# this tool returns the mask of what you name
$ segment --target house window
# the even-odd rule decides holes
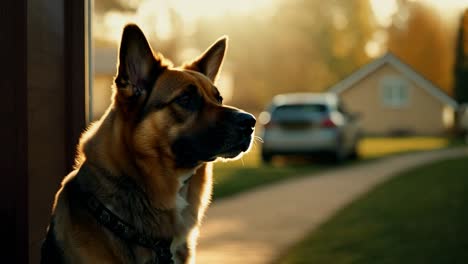
[[[408,82],[404,79],[398,76],[385,76],[381,81],[380,85],[381,91],[381,97],[383,105],[391,107],[399,107],[407,105],[409,100],[409,86]]]

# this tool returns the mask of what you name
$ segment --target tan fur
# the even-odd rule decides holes
[[[67,184],[75,179],[91,190],[97,198],[140,230],[156,236],[173,238],[172,250],[175,263],[190,263],[193,259],[198,230],[204,214],[210,202],[212,187],[212,165],[208,162],[201,162],[189,168],[179,167],[170,146],[181,134],[194,132],[216,122],[224,108],[217,98],[217,91],[212,82],[221,66],[225,46],[220,46],[219,42],[198,59],[179,68],[174,68],[163,60],[161,55],[156,55],[152,58],[145,58],[145,45],[133,31],[130,35],[138,44],[128,43],[128,53],[141,57],[141,66],[129,64],[121,57],[112,103],[101,119],[90,126],[82,136],[78,148],[76,169],[65,178],[57,194],[53,209],[55,239],[64,252],[65,263],[143,263],[152,257],[151,250],[135,245],[127,245],[104,227],[100,226],[92,216],[71,197]],[[128,207],[133,213],[124,210],[114,196],[122,193],[117,183],[123,180],[135,182],[149,202],[149,213],[145,204],[133,204]],[[203,101],[203,109],[195,115],[175,104],[166,103],[181,95],[190,85],[195,86]],[[139,87],[134,83],[137,79],[125,73],[149,75],[152,71],[153,60],[157,66],[157,78],[150,90],[135,91]],[[76,176],[77,172],[85,163],[93,173],[92,177]],[[193,174],[186,185],[181,185],[182,178]],[[150,108],[156,105],[166,105],[155,111]],[[174,115],[182,117],[183,121],[177,120]],[[147,215],[140,219],[135,214]],[[139,113],[145,113],[144,118],[139,117]],[[121,75],[128,79],[119,79]]]

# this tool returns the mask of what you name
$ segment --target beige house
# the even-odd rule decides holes
[[[366,134],[403,134],[436,135],[445,133],[454,127],[454,116],[457,106],[457,102],[440,89],[391,53],[387,54],[362,67],[343,80],[331,87],[330,91],[338,94],[349,111],[359,113],[362,127]]]

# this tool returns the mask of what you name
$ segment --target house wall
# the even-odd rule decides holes
[[[361,113],[361,122],[364,132],[370,134],[386,134],[397,131],[409,131],[415,134],[429,135],[440,134],[446,132],[448,128],[444,125],[443,114],[444,104],[415,83],[408,79],[409,85],[409,99],[408,104],[400,107],[390,107],[383,104],[380,85],[380,80],[387,75],[399,75],[405,78],[399,71],[390,65],[386,64],[381,67],[351,87],[341,93],[342,100],[350,111]]]

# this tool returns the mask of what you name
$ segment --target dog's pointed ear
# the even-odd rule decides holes
[[[136,98],[146,91],[148,84],[154,76],[150,76],[159,68],[162,67],[161,61],[155,56],[149,44],[140,28],[134,24],[129,24],[124,27],[119,52],[117,75],[115,79],[115,84],[117,88],[117,93],[125,98]]]
[[[192,62],[184,65],[184,68],[197,71],[207,76],[210,80],[214,82],[219,72],[222,65],[227,47],[228,38],[225,36],[219,39],[205,51],[205,52]]]

